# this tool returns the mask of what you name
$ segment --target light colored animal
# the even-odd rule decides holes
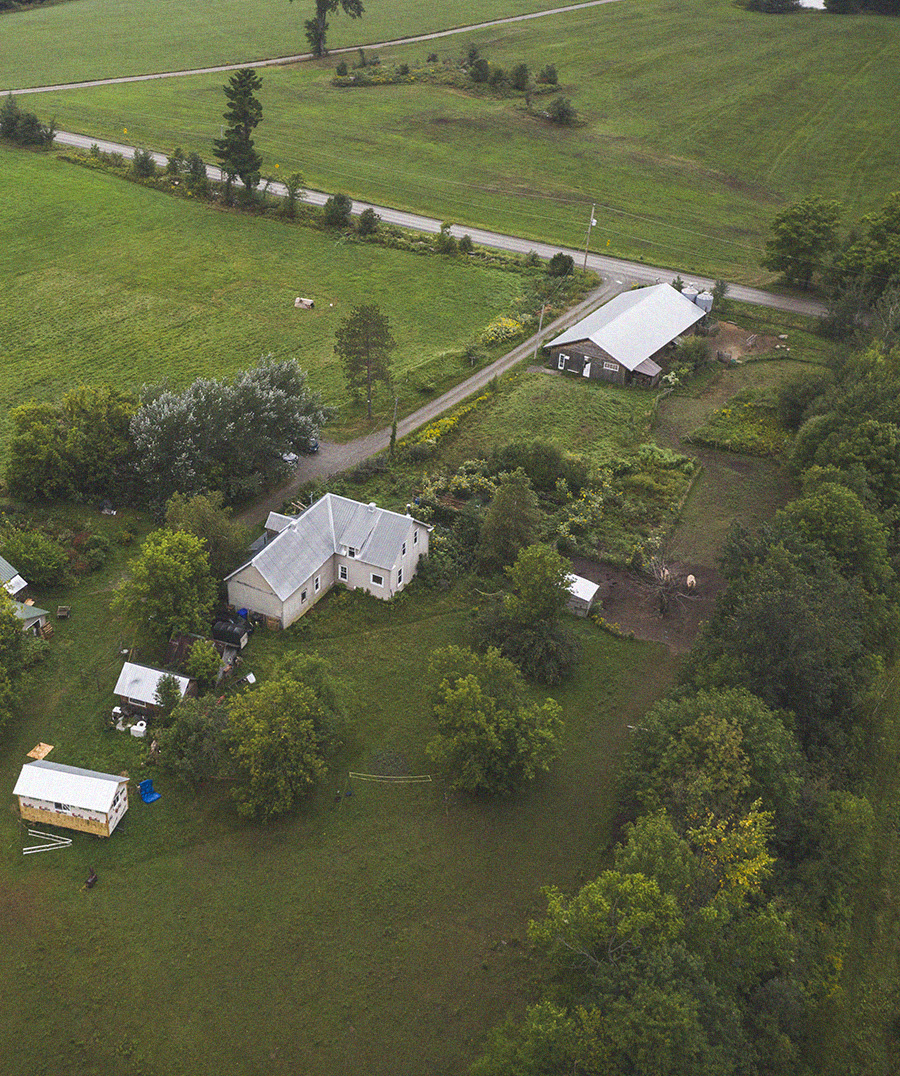
[[[688,590],[694,590],[696,587],[696,580],[695,575],[691,574],[686,577],[686,586]]]

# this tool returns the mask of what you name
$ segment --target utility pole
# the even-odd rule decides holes
[[[596,205],[595,202],[592,206],[590,217],[587,230],[583,268],[586,271],[589,246],[592,228],[598,223],[594,216]]]
[[[535,347],[533,362],[536,363],[538,355],[538,350],[540,346],[543,317],[545,312],[546,304],[542,303],[539,321],[539,325]]]

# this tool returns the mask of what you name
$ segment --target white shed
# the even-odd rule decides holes
[[[128,808],[127,777],[115,775],[39,760],[23,766],[13,792],[18,797],[20,815],[24,820],[49,824],[109,837]]]
[[[568,581],[569,598],[567,604],[569,610],[579,616],[587,616],[600,588],[600,584],[574,574],[569,574]]]
[[[133,709],[152,711],[158,710],[157,693],[159,682],[163,677],[172,676],[177,682],[182,696],[196,694],[196,683],[187,677],[130,662],[125,662],[116,684],[114,691],[122,703]]]

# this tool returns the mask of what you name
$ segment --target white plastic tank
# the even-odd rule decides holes
[[[700,292],[695,299],[695,303],[707,313],[711,312],[714,300],[712,293],[709,291]]]

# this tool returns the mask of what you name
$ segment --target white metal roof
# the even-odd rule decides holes
[[[189,678],[175,674],[125,661],[114,690],[114,694],[143,703],[152,705],[156,704],[156,695],[160,679],[166,676],[173,676],[178,683],[182,697],[190,682]]]
[[[0,582],[10,595],[14,596],[28,585],[26,581],[9,562],[0,555]]]
[[[289,597],[336,553],[347,555],[348,548],[353,548],[357,560],[389,571],[398,561],[403,542],[409,536],[412,525],[431,527],[408,516],[328,493],[296,517],[251,560],[226,577],[226,581],[235,577],[250,564],[257,569],[282,602]]]
[[[667,283],[622,293],[565,331],[546,346],[553,347],[590,340],[632,372],[643,362],[692,326],[705,315],[704,311]]]
[[[265,531],[280,532],[293,521],[295,517],[270,511],[265,524]]]
[[[574,597],[584,602],[591,603],[600,588],[600,584],[594,582],[586,578],[573,574],[569,574],[567,578],[569,593]]]
[[[106,812],[110,811],[117,789],[128,780],[121,776],[63,765],[41,760],[24,765],[13,791],[13,795],[61,803],[87,810]]]

